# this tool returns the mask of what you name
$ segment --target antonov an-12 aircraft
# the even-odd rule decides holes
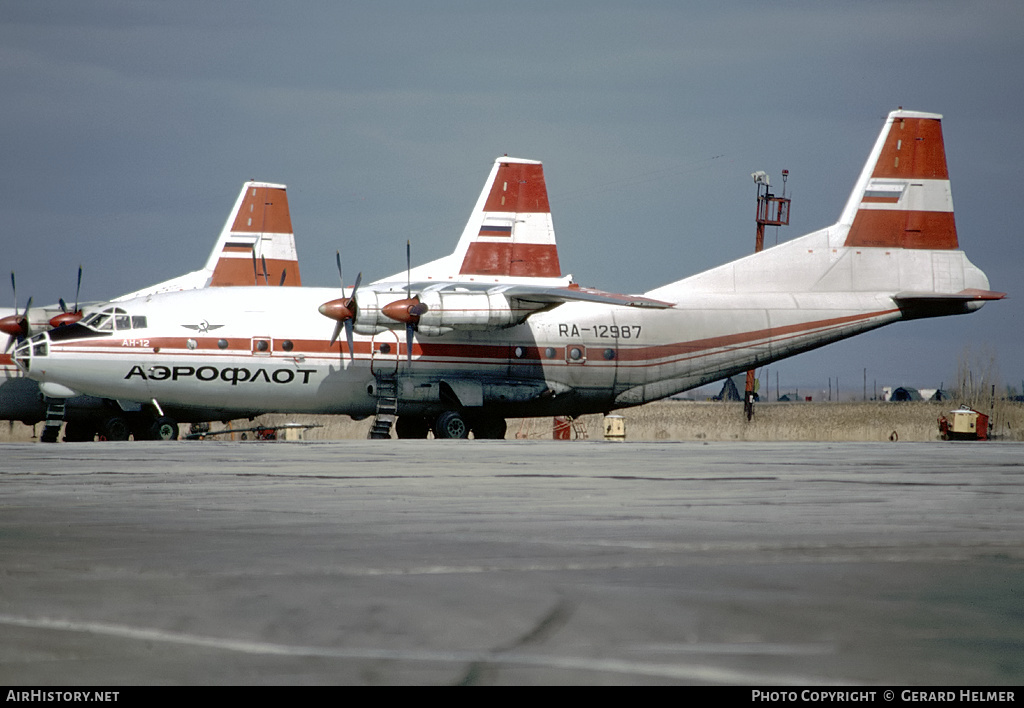
[[[92,303],[79,307],[82,272],[80,267],[74,308],[69,307],[62,299],[58,305],[33,308],[30,297],[23,310],[18,308],[14,273],[11,277],[15,296],[15,309],[0,311],[0,333],[6,334],[6,346],[0,354],[0,420],[17,420],[30,425],[46,421],[40,440],[55,443],[64,422],[65,440],[76,442],[89,441],[98,436],[102,439],[166,439],[177,436],[177,422],[200,422],[258,415],[263,410],[226,409],[222,406],[184,406],[171,404],[166,412],[157,412],[146,397],[143,404],[129,399],[115,400],[86,395],[58,398],[45,396],[38,383],[21,375],[10,357],[15,344],[46,330],[65,327],[93,315],[97,310],[116,308],[116,303],[161,293],[212,287],[257,286],[301,286],[301,280],[285,185],[251,181],[244,184],[203,268],[119,297],[108,303]],[[129,331],[132,321],[121,318],[120,330]]]
[[[273,411],[377,416],[372,435],[387,438],[395,416],[398,437],[477,438],[503,438],[506,418],[599,413],[650,402],[900,320],[968,313],[1005,294],[991,291],[986,277],[959,249],[939,115],[901,110],[890,113],[838,221],[827,228],[634,297],[581,288],[561,273],[541,163],[505,157],[497,160],[453,255],[364,286],[358,277],[353,288],[237,288],[154,294],[118,303],[116,309],[33,338],[17,347],[15,361],[53,395],[85,392],[110,398],[150,401],[153,407],[171,404],[257,408]],[[122,329],[119,318],[146,325]]]

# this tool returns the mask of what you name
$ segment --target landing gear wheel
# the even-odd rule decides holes
[[[60,430],[60,425],[57,426],[45,426],[40,435],[40,442],[49,443],[57,443]]]
[[[396,436],[400,439],[426,439],[430,430],[430,426],[428,420],[424,418],[412,416],[401,416],[396,420],[395,427]]]
[[[504,418],[498,418],[486,417],[471,421],[471,427],[473,434],[476,439],[504,439],[507,431],[507,425]]]
[[[173,419],[163,416],[156,419],[149,429],[150,439],[155,440],[177,440],[179,432],[177,423]]]
[[[469,429],[464,419],[458,411],[446,411],[439,415],[435,423],[434,428],[435,438],[442,439],[464,439],[468,437]]]
[[[87,423],[75,422],[69,422],[65,424],[64,437],[64,442],[93,442],[96,432],[92,425]]]
[[[128,440],[131,433],[131,430],[127,420],[119,416],[115,416],[105,421],[100,430],[100,439],[111,441],[124,441]]]

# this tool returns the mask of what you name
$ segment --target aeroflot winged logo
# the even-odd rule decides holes
[[[183,327],[197,331],[201,334],[205,334],[213,330],[223,327],[225,325],[212,325],[206,320],[204,320],[197,325],[187,324],[180,325]]]

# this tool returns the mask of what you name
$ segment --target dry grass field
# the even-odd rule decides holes
[[[757,403],[753,421],[746,422],[741,403],[675,401],[669,400],[615,412],[623,417],[626,440],[641,441],[939,441],[937,418],[958,405],[947,403],[915,402],[897,403],[870,402],[860,403]],[[353,421],[345,416],[312,416],[275,414],[262,416],[253,421],[235,421],[229,426],[235,429],[296,423],[319,425],[301,432],[302,440],[366,439],[371,420]],[[996,401],[993,434],[997,440],[1024,441],[1024,404]],[[509,420],[507,438],[548,439],[553,438],[553,422],[551,418]],[[581,416],[570,434],[571,438],[603,439],[604,419],[599,415]],[[0,441],[32,441],[41,429],[16,423],[0,426]],[[242,433],[219,437],[223,439],[241,439]],[[981,412],[990,412],[987,405],[979,405]],[[214,423],[213,430],[222,430],[225,426]],[[244,435],[251,440],[255,436],[250,432]]]
[[[618,412],[624,417],[627,439],[640,440],[775,441],[939,441],[937,417],[957,406],[947,403],[914,402],[900,403],[871,402],[859,403],[757,403],[752,421],[747,422],[742,403],[664,401]],[[993,433],[1005,440],[1024,440],[1024,404],[997,404]],[[585,418],[589,430],[602,434],[600,416]]]

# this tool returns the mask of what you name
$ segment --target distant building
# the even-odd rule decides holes
[[[722,401],[742,401],[743,399],[734,381],[730,377],[723,380],[723,386],[719,394],[713,398],[713,400]],[[755,400],[757,398],[755,393]]]
[[[917,389],[909,387],[898,387],[892,390],[886,400],[893,402],[916,401],[923,401],[924,399],[921,394]]]
[[[883,387],[883,393],[882,400],[891,402],[914,401],[941,401],[952,400],[953,396],[949,391],[942,389],[918,389],[906,386],[893,388],[891,387]]]

